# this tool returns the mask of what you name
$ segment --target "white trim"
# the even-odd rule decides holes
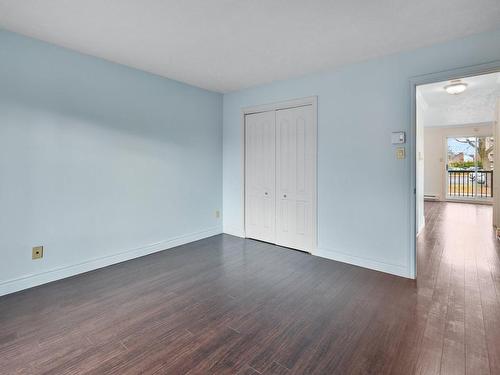
[[[440,193],[424,193],[424,200],[437,201],[441,201],[441,197]]]
[[[410,183],[409,188],[409,201],[410,213],[409,222],[410,226],[408,262],[409,273],[408,277],[416,279],[417,275],[417,264],[416,259],[417,255],[416,236],[416,200],[415,196],[416,186],[416,164],[417,160],[416,153],[416,88],[420,85],[486,74],[500,71],[500,60],[496,60],[488,63],[450,70],[433,73],[410,78],[409,82],[410,96],[410,132],[409,136],[410,158],[409,179]]]
[[[472,198],[467,199],[466,197],[461,197],[463,198],[448,198],[444,200],[444,202],[453,203],[461,203],[476,204],[487,205],[491,205],[494,203],[493,198],[486,198],[482,199]]]
[[[0,283],[0,296],[12,293],[29,288],[83,273],[150,254],[182,245],[191,242],[216,235],[222,233],[220,225],[199,231],[179,236],[166,240],[121,252],[107,256],[96,258],[80,263],[67,266],[61,267],[35,274],[28,275],[14,279],[4,281]]]
[[[232,230],[236,236],[246,238],[245,229],[245,115],[270,111],[274,111],[291,108],[312,105],[313,113],[313,122],[315,137],[315,151],[316,155],[315,162],[315,168],[313,174],[313,181],[314,185],[313,192],[313,207],[314,211],[312,224],[314,236],[313,241],[313,251],[317,249],[318,237],[318,213],[317,194],[318,184],[317,185],[318,158],[318,100],[317,96],[312,96],[267,104],[251,106],[242,108],[240,117],[241,125],[241,137],[240,146],[241,152],[240,156],[241,158],[241,190],[241,226],[242,230],[239,231],[234,228],[227,228],[226,230]]]
[[[457,124],[453,124],[439,125],[424,126],[424,129],[435,129],[452,128],[450,129],[457,128],[466,128],[473,127],[471,128],[480,127],[493,126],[495,122],[493,121],[486,122],[472,123]]]
[[[230,235],[232,235],[238,237],[245,238],[245,233],[239,228],[233,226],[229,226],[225,225],[223,229],[223,233]]]
[[[240,198],[241,212],[240,223],[241,229],[236,232],[241,234],[241,237],[246,238],[245,217],[245,191],[246,181],[245,177],[246,169],[246,159],[245,155],[246,151],[245,142],[246,138],[245,129],[245,118],[246,114],[245,109],[241,109],[240,119],[241,123],[240,152],[241,150],[240,157],[240,170],[241,192]]]
[[[411,278],[407,266],[388,263],[370,259],[349,255],[345,253],[328,249],[317,249],[312,255],[333,260],[369,269],[383,272],[407,278]]]
[[[418,92],[417,90],[416,94],[416,98],[419,102],[421,105],[421,106],[424,111],[428,109],[429,107],[428,103],[427,102],[419,90]]]
[[[292,108],[309,105],[317,106],[317,96],[312,96],[308,97],[301,98],[267,104],[256,105],[242,108],[242,112],[244,115],[263,112]]]

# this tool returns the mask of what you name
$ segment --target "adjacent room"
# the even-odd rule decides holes
[[[491,358],[489,348],[497,344],[497,339],[491,337],[490,330],[498,310],[496,303],[499,243],[498,226],[498,188],[496,184],[500,183],[497,166],[499,161],[495,138],[499,134],[500,72],[458,78],[416,86],[416,126],[417,144],[416,151],[417,227],[418,289],[431,291],[437,288],[445,291],[435,297],[437,310],[431,319],[435,322],[446,321],[444,331],[449,340],[443,340],[443,351],[457,352],[461,342],[475,336],[475,345],[464,349],[475,353],[469,361],[474,361],[480,356]],[[485,364],[480,373],[491,371]]]
[[[500,184],[498,138],[500,131],[500,4],[497,0],[400,2],[382,1],[210,1],[146,0],[72,1],[0,0],[0,374],[232,374],[236,375],[309,374],[500,374]]]

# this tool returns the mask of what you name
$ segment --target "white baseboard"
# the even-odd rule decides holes
[[[441,194],[437,193],[424,193],[424,197],[423,195],[424,201],[441,201]]]
[[[235,227],[228,226],[224,226],[223,231],[223,233],[239,237],[244,238],[245,236],[244,232],[242,229]]]
[[[341,262],[365,268],[383,272],[407,278],[411,278],[408,268],[405,266],[397,265],[359,257],[349,255],[342,252],[324,249],[317,249],[310,253],[315,256],[317,256]],[[223,233],[239,237],[246,238],[242,230],[236,227],[224,226]]]
[[[8,294],[29,288],[72,276],[132,259],[178,246],[222,233],[221,227],[218,226],[179,236],[166,240],[144,246],[139,248],[131,249],[104,257],[96,258],[80,263],[62,267],[39,273],[28,275],[18,278],[0,282],[0,296]]]
[[[340,252],[331,250],[321,249],[317,249],[311,254],[313,255],[337,261],[366,268],[391,274],[407,278],[410,278],[409,269],[405,266],[397,265],[359,257],[350,255]]]

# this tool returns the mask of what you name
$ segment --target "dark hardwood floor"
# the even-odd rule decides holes
[[[499,246],[491,227],[491,207],[478,205],[426,203],[427,226],[419,238],[418,282],[328,260],[258,242],[222,235],[0,298],[0,374],[367,374],[500,374],[500,275]]]

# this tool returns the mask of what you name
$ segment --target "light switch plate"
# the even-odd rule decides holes
[[[394,144],[404,144],[406,141],[406,136],[405,132],[401,131],[403,132],[392,132],[391,137],[391,143]]]
[[[397,159],[401,160],[404,159],[405,159],[405,149],[404,147],[400,147],[396,149],[396,155]]]

